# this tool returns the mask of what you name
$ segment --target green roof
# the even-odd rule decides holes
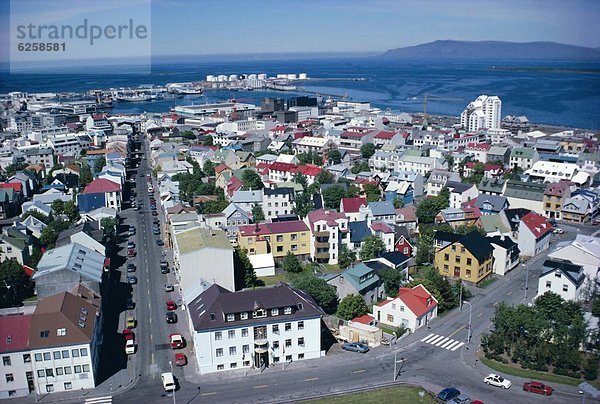
[[[26,248],[26,244],[24,240],[13,237],[6,235],[1,235],[0,238],[3,241],[20,250],[24,250]]]
[[[410,150],[405,150],[403,153],[404,155],[416,157],[423,157],[424,155],[423,151],[416,149],[408,149]]]
[[[535,149],[531,148],[527,148],[521,147],[523,148],[514,148],[511,153],[509,157],[520,158],[529,158],[527,159],[533,158],[535,153]]]
[[[524,182],[512,180],[508,180],[508,182],[504,194],[505,197],[510,197],[514,198],[530,200],[535,201],[542,201],[543,197],[547,184],[543,184],[528,182]]]
[[[496,231],[500,231],[502,233],[509,232],[511,228],[507,228],[503,222],[499,214],[495,214],[491,215],[482,215],[480,219],[482,225],[487,234],[488,233]]]
[[[379,278],[374,272],[374,270],[363,263],[360,263],[356,265],[347,269],[343,274],[357,291],[362,291],[366,289],[370,289],[371,286],[376,283],[379,283]],[[366,276],[372,273],[371,277],[366,278],[361,283],[360,278]]]
[[[175,235],[180,254],[186,254],[205,248],[227,249],[233,251],[233,248],[224,231],[219,230],[196,227],[182,232]],[[208,265],[211,263],[203,263]]]

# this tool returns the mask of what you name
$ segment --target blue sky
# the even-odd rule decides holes
[[[418,44],[440,39],[473,40],[550,41],[600,48],[600,0],[505,0],[499,1],[477,0],[375,0],[371,1],[341,0],[245,0],[152,0],[152,55],[191,55],[308,52],[383,52],[387,49]],[[73,18],[79,11],[83,15],[90,14],[101,3],[104,13],[114,6],[114,16],[123,14],[123,5],[131,1],[104,0],[100,1],[79,1],[77,9],[67,7]],[[0,60],[7,60],[9,17],[8,1],[0,0],[0,49],[4,50]],[[64,0],[12,0],[31,5],[28,11],[61,14]],[[114,49],[115,56],[119,56],[119,49]]]

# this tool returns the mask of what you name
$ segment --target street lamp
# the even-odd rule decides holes
[[[526,267],[526,274],[524,292],[524,299],[523,297],[524,303],[527,299],[528,285],[528,272],[529,266],[525,264],[521,264]]]
[[[176,385],[174,385],[173,388],[173,404],[176,404],[176,396],[175,398]],[[173,374],[173,366],[172,361],[169,361],[170,368],[171,370],[171,374]]]
[[[468,304],[469,306],[469,318],[468,327],[467,344],[470,344],[471,337],[472,331],[471,332],[472,313],[472,305],[471,303],[467,301],[463,301],[463,304]]]

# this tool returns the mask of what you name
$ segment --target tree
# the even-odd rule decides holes
[[[204,175],[201,168],[200,167],[199,163],[193,158],[189,156],[186,157],[186,162],[190,163],[193,167],[193,175],[200,177],[203,177]]]
[[[417,207],[416,214],[419,220],[419,223],[427,224],[428,223],[433,223],[437,214],[442,210],[449,206],[449,191],[447,188],[443,188],[440,192],[440,194],[434,197],[424,199]]]
[[[79,220],[80,217],[77,205],[72,201],[66,201],[68,202],[64,203],[63,212],[69,219],[70,222],[74,222],[78,220]]]
[[[303,271],[302,265],[296,256],[290,251],[289,250],[284,258],[283,257],[282,263],[282,267],[286,272],[291,273],[299,273]]]
[[[215,163],[209,160],[208,160],[204,163],[203,168],[203,172],[208,176],[214,176],[215,174]]]
[[[345,196],[346,198],[350,198],[357,197],[360,195],[361,191],[359,187],[353,184],[349,184]]]
[[[328,154],[328,159],[330,163],[335,164],[340,164],[341,162],[341,153],[336,149],[332,149],[334,150],[330,150]]]
[[[440,275],[436,269],[432,267],[424,267],[414,280],[409,283],[409,287],[413,287],[421,283],[430,293],[432,293],[438,302],[438,308],[441,313],[457,306],[457,297],[454,293],[454,291],[447,278]]]
[[[211,200],[203,203],[198,206],[199,213],[204,214],[209,214],[220,213],[230,204],[222,195],[215,201]]]
[[[117,233],[117,223],[115,218],[105,217],[107,218],[102,218],[100,223],[103,230],[103,235],[105,240],[111,242],[111,243],[115,242]]]
[[[46,224],[48,223],[49,219],[50,218],[43,215],[43,214],[35,210],[29,210],[21,215],[22,220],[24,220],[28,217],[31,216],[41,221]]]
[[[329,187],[322,191],[322,194],[325,207],[329,209],[337,209],[340,205],[341,199],[345,196],[345,192],[341,185],[334,185]]]
[[[395,197],[393,202],[394,204],[394,208],[397,209],[402,208],[404,205],[404,201],[398,197]]]
[[[351,173],[356,174],[360,173],[361,172],[369,172],[370,170],[370,168],[367,162],[361,161],[353,166],[351,169]]]
[[[354,262],[355,262],[357,257],[355,252],[348,249],[346,245],[343,245],[340,250],[338,262],[340,268],[344,269],[348,267]]]
[[[17,306],[21,304],[24,297],[31,288],[29,280],[22,267],[15,259],[7,259],[0,264],[0,307],[4,308]]]
[[[477,162],[474,166],[472,170],[471,175],[467,178],[464,180],[469,183],[478,185],[481,181],[483,179],[484,173],[484,167],[483,163],[479,162]]]
[[[241,180],[243,184],[243,190],[259,190],[264,188],[264,185],[260,176],[257,172],[250,169],[246,169],[242,172],[242,176]]]
[[[363,245],[360,251],[360,259],[363,261],[373,259],[378,257],[385,251],[386,247],[383,241],[379,236],[371,235],[364,238]]]
[[[322,169],[316,177],[316,181],[320,184],[330,184],[335,182],[335,177],[328,171],[324,169]]]
[[[51,206],[52,210],[54,216],[59,216],[63,214],[65,205],[63,201],[61,199],[57,199],[52,202]]]
[[[88,164],[85,161],[81,163],[80,174],[79,179],[80,187],[84,187],[88,184],[93,181],[93,178],[91,170]]]
[[[303,190],[306,191],[308,184],[308,180],[306,176],[303,173],[299,172],[295,174],[292,181],[302,186]]]
[[[263,285],[263,282],[258,279],[252,264],[247,255],[246,250],[236,248],[234,254],[234,260],[235,264],[236,274],[241,276],[236,276],[236,289],[251,288]]]
[[[366,143],[365,145],[361,146],[360,150],[362,157],[367,159],[374,155],[376,149],[374,144],[372,143]]]
[[[379,201],[381,196],[381,192],[379,188],[376,184],[368,183],[367,183],[363,185],[363,190],[367,199],[368,202],[374,202]]]
[[[403,277],[402,272],[396,269],[392,268],[385,268],[379,272],[379,278],[383,281],[386,294],[389,296],[395,296],[398,292],[399,288],[403,282]]]
[[[310,193],[305,192],[296,196],[295,204],[293,208],[293,212],[301,218],[299,219],[304,219],[310,211],[312,211],[314,207]]]
[[[311,275],[303,275],[295,277],[292,281],[292,285],[297,288],[304,291],[309,294],[322,309],[328,314],[332,314],[336,312],[338,301],[336,289],[334,286],[330,285],[324,280],[320,278],[316,278]]]
[[[349,294],[341,300],[338,306],[337,312],[337,316],[343,319],[348,320],[367,314],[369,310],[362,296],[354,294]]]
[[[211,135],[207,135],[204,141],[204,146],[212,146],[214,145],[214,141],[212,136]]]
[[[252,212],[253,220],[254,223],[264,222],[265,220],[265,216],[261,205],[255,203],[252,208]]]
[[[103,168],[106,164],[106,161],[105,157],[103,157],[96,159],[94,162],[94,172],[97,173],[101,172]]]

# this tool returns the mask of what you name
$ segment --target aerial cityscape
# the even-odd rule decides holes
[[[566,7],[559,1],[426,1],[224,2],[143,0],[102,2],[17,0],[0,5],[0,382],[0,398],[16,403],[313,403],[600,403],[600,72],[600,2],[575,0]]]

